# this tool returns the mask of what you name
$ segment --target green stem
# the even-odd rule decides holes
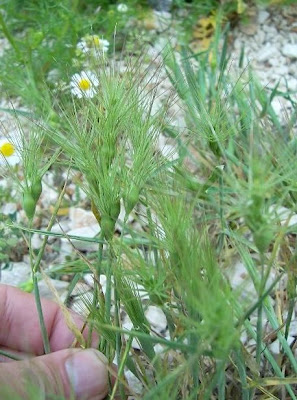
[[[109,255],[108,262],[106,268],[106,285],[105,304],[105,318],[107,323],[110,323],[110,318],[111,300],[111,296],[112,284],[111,279],[112,275],[111,270],[111,258],[112,256],[111,251],[111,247],[109,250]]]
[[[289,330],[292,319],[294,309],[295,305],[295,299],[290,299],[289,303],[289,307],[288,314],[286,321],[285,334],[285,339],[287,340],[289,334]]]
[[[14,49],[18,59],[20,60],[18,61],[22,61],[22,59],[20,51],[13,37],[9,31],[9,30],[4,20],[3,16],[0,11],[0,25],[4,34],[6,38],[13,48]]]
[[[246,367],[246,363],[245,363],[241,348],[239,348],[234,350],[235,359],[239,377],[241,384],[242,396],[242,400],[249,400],[250,398],[247,380]]]
[[[23,358],[21,358],[21,357],[14,354],[12,354],[3,350],[0,349],[0,355],[1,355],[8,358],[12,360],[19,361],[23,360]]]
[[[57,202],[55,206],[54,210],[46,230],[48,234],[50,232],[55,221],[57,213],[59,209],[66,190],[66,184],[65,184],[61,192]],[[47,240],[48,236],[46,234],[43,240],[42,245],[36,258],[35,263],[33,269],[35,273],[39,270],[39,266],[44,253],[47,242]],[[30,226],[29,232],[31,233],[32,226]]]
[[[260,302],[258,307],[257,320],[257,329],[256,350],[256,361],[258,365],[260,371],[260,366],[262,347],[262,326],[263,308],[263,304],[264,303]],[[261,298],[264,291],[265,287],[266,280],[264,274],[264,257],[262,253],[260,254],[261,260],[261,274],[259,288],[259,298]]]
[[[32,226],[33,220],[31,220],[29,226],[29,246],[30,262],[32,274],[32,278],[34,287],[34,293],[35,299],[39,320],[40,326],[43,342],[45,354],[51,353],[49,339],[44,319],[41,303],[39,290],[38,283],[38,279],[36,273],[38,272],[41,260],[44,253],[47,240],[47,236],[45,236],[42,245],[35,262],[34,263],[33,251],[31,242],[32,234]],[[66,183],[60,195],[52,216],[48,225],[47,230],[50,231],[54,223],[56,215],[60,206],[63,197],[66,189]]]
[[[110,398],[110,400],[113,400],[116,394],[117,389],[121,378],[123,374],[127,359],[129,355],[129,351],[130,351],[133,339],[133,336],[130,336],[126,344],[126,346],[122,359],[121,364],[120,362],[117,374],[117,378],[114,385]],[[124,397],[122,396],[122,392],[121,395],[122,398],[126,398],[125,394],[124,393]]]
[[[123,367],[119,369],[117,376],[118,376],[115,386],[117,386],[119,382],[119,380],[123,371],[124,365],[130,349],[133,338],[131,336],[129,339],[122,359],[121,361],[122,343],[122,337],[120,332],[116,332],[116,349],[117,361],[117,365],[121,366]],[[114,276],[114,285],[115,307],[115,322],[116,326],[120,328],[120,300],[118,295],[117,286],[116,276]],[[121,398],[125,399],[126,398],[124,388],[122,384],[120,383],[119,387]],[[113,391],[110,400],[112,400],[116,391],[114,386]]]
[[[97,276],[94,278],[96,278],[94,282],[94,289],[92,305],[92,310],[96,310],[96,309],[98,302],[98,285],[96,281],[100,283],[100,279],[102,263],[103,253],[103,241],[104,236],[101,230],[99,237],[100,243],[99,241],[97,260],[97,266],[96,270]],[[89,347],[91,346],[92,338],[92,334],[94,326],[92,320],[90,321],[89,322],[89,327],[87,345]]]
[[[38,280],[35,273],[32,270],[32,275],[34,287],[34,293],[36,305],[38,313],[39,320],[41,331],[43,341],[44,349],[45,354],[49,354],[51,352],[49,340],[48,333],[46,328],[41,305],[40,296],[38,285]]]
[[[220,372],[218,380],[218,400],[225,400],[225,387],[226,383],[225,370],[225,362],[220,360],[217,362],[218,369],[221,363],[223,363],[223,365],[221,369],[220,368]]]
[[[29,249],[30,263],[31,267],[34,290],[35,301],[38,314],[39,321],[45,354],[51,353],[48,335],[46,328],[41,304],[40,295],[38,285],[38,279],[36,275],[36,271],[34,261],[32,245],[32,234],[33,233],[29,232]],[[31,219],[29,224],[30,229],[32,228],[32,224],[33,220]]]

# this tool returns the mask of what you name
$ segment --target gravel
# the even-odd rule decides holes
[[[292,98],[296,99],[297,85],[297,18],[296,11],[293,6],[282,9],[275,8],[252,10],[249,24],[240,24],[232,33],[233,40],[231,46],[233,63],[230,72],[235,74],[239,71],[237,67],[243,46],[246,65],[251,65],[263,85],[272,88],[279,82],[279,90],[290,91]],[[94,237],[99,231],[98,225],[92,213],[81,208],[73,208],[69,210],[68,216],[61,220],[62,230],[59,224],[55,225],[53,231],[58,232],[65,231],[70,234],[81,236]],[[253,285],[247,278],[244,265],[238,261],[230,270],[230,282],[235,290],[241,289],[243,299],[255,296],[255,290]],[[1,272],[0,281],[7,284],[16,285],[28,280],[30,276],[28,262],[12,263],[12,267]],[[146,316],[152,328],[160,334],[165,334],[167,323],[165,315],[159,307],[149,306],[146,311]],[[165,136],[161,136],[158,149],[171,160],[179,158],[174,146]],[[282,118],[287,111],[292,111],[292,103],[277,95],[272,104],[275,111]],[[0,122],[4,130],[13,135],[15,128],[15,121],[12,115],[0,110]],[[74,251],[67,239],[61,239],[60,244],[60,254],[55,261],[62,262]],[[160,29],[162,16],[168,21],[168,12],[171,2],[165,0],[161,2],[157,2],[161,11],[155,13]],[[149,54],[156,64],[161,61],[158,55],[165,45],[164,37],[157,39],[156,46],[150,49]],[[171,91],[171,84],[163,71],[161,75],[162,82],[158,96],[161,102],[165,94]],[[50,188],[42,198],[43,206],[47,207],[57,199],[57,192]],[[97,243],[73,241],[74,245],[81,251],[97,250]],[[172,119],[174,124],[180,128],[185,126],[183,112],[176,107]],[[126,372],[126,378],[138,394],[142,390],[138,381],[134,382],[133,374]],[[20,106],[20,102],[17,98],[13,104],[3,98],[0,103],[0,108],[16,108]],[[286,209],[276,211],[282,221],[289,217],[292,219],[291,224],[296,223],[296,215],[290,216]],[[67,289],[68,282],[51,281],[61,294]],[[86,312],[84,301],[76,300],[72,306],[77,312]],[[17,211],[12,203],[0,205],[3,214]],[[93,290],[93,275],[88,273],[84,278],[86,286]],[[125,313],[122,326],[128,330],[134,327]],[[41,245],[41,238],[36,233],[33,237],[34,248],[38,249]],[[276,341],[270,345],[271,351],[275,354],[279,353],[280,344]],[[0,56],[8,45],[6,40],[0,39]],[[50,294],[42,282],[42,293],[49,298]],[[91,300],[91,292],[84,291],[85,295]],[[133,347],[138,348],[138,343],[134,338]],[[105,283],[103,275],[101,283],[105,291]],[[129,222],[133,224],[133,217]],[[143,301],[148,301],[146,296]]]

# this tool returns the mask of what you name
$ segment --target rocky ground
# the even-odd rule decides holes
[[[278,89],[280,93],[273,100],[274,111],[286,122],[287,115],[293,111],[291,102],[282,96],[280,92],[290,92],[292,100],[297,101],[297,6],[291,6],[280,10],[276,8],[264,9],[254,9],[250,11],[250,20],[248,24],[239,24],[232,33],[232,39],[230,45],[232,49],[232,61],[229,72],[236,74],[239,57],[244,45],[245,60],[244,64],[252,66],[262,84],[272,89],[279,81]],[[52,231],[56,233],[66,233],[71,236],[94,237],[98,232],[98,224],[92,212],[79,207],[71,207],[65,210],[65,215],[60,216],[59,223],[55,224]],[[71,245],[67,239],[50,238],[46,254],[46,261],[49,267],[61,264],[73,254],[73,245],[79,250],[85,253],[92,250],[96,250],[97,244],[73,240]],[[30,269],[27,254],[1,271],[0,282],[15,285],[25,282],[30,278]],[[87,274],[74,292],[71,307],[78,312],[82,312],[85,308],[83,300],[77,295],[82,293],[86,296],[92,297],[93,279],[91,274]],[[234,288],[244,285],[243,296],[255,296],[250,282],[246,281],[245,269],[239,261],[230,270],[230,280]],[[146,315],[154,330],[165,337],[168,335],[166,318],[162,310],[150,305],[146,310]],[[41,211],[52,206],[57,199],[59,193],[54,189],[56,177],[51,173],[47,174],[44,190],[39,207]],[[0,204],[0,212],[4,214],[16,214],[17,221],[22,219],[22,211],[17,203]],[[0,112],[0,122],[3,128],[9,132],[15,129],[14,117],[6,112]],[[149,53],[157,67],[159,60],[158,55],[165,42],[164,36],[160,35],[155,46],[150,49]],[[163,154],[171,154],[171,157],[177,157],[174,147],[164,136],[160,140],[159,147]],[[166,21],[170,21],[170,14],[166,12],[156,12],[156,30],[162,30]],[[178,127],[184,128],[183,112],[176,106],[172,111],[172,120]],[[171,89],[171,85],[164,72],[161,76],[163,81],[160,87],[160,101],[164,101],[164,97]],[[67,280],[51,280],[61,296],[65,296],[69,284]],[[77,195],[74,183],[70,182],[66,192],[66,199],[73,200]],[[144,222],[140,221],[135,214],[130,221],[135,230],[142,230]],[[37,234],[33,234],[33,246],[37,251],[40,247],[43,239]],[[136,393],[141,389],[131,374],[127,373],[127,377]],[[45,283],[41,282],[41,295],[51,297],[51,292]],[[123,328],[132,329],[132,324],[127,315],[123,314]],[[277,340],[270,345],[272,352],[279,353],[279,344]],[[0,108],[11,108],[10,102],[2,98]],[[0,53],[7,44],[5,40],[0,39]],[[45,229],[47,223],[46,218],[40,221],[40,228]],[[101,283],[105,291],[105,277],[101,276]],[[6,186],[5,180],[0,180],[1,188]],[[291,223],[296,223],[297,216],[293,216]],[[84,193],[80,192],[80,199],[84,201]],[[297,319],[292,323],[292,329],[297,325]],[[18,107],[20,101],[16,100],[13,106]],[[134,340],[133,346],[138,349],[138,343]],[[282,210],[284,220],[286,216],[286,210]],[[146,293],[142,293],[144,302],[146,298]],[[120,232],[120,224],[117,231]],[[294,339],[292,335],[289,340]]]

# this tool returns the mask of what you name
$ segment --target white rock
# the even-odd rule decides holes
[[[69,287],[69,282],[62,281],[49,278],[51,283],[57,291],[62,301],[64,299],[62,298],[66,296],[68,285]],[[41,280],[38,284],[40,295],[41,297],[46,298],[51,300],[55,300],[55,295],[53,294],[48,286],[44,280]]]
[[[86,273],[88,274],[84,274],[83,279],[89,287],[94,288],[94,275],[91,273]]]
[[[54,175],[51,171],[48,171],[48,173],[47,171],[43,177],[43,180],[46,185],[51,186],[55,186],[54,180],[55,182]]]
[[[263,44],[265,40],[265,34],[262,30],[258,30],[257,34],[255,35],[255,39],[258,44]]]
[[[153,328],[160,333],[161,332],[165,330],[167,326],[167,320],[165,315],[163,311],[159,308],[155,306],[149,306],[147,310],[145,311],[145,315],[148,321]]]
[[[123,201],[121,198],[120,203],[121,207],[120,208],[120,213],[118,217],[118,219],[114,228],[120,232],[122,231],[122,226],[123,226],[126,214],[126,212]],[[134,219],[133,213],[130,213],[128,217],[127,223],[129,223],[133,221]]]
[[[277,339],[269,345],[269,347],[270,351],[274,354],[279,354],[280,352],[280,344],[279,339]],[[289,346],[294,342],[295,338],[291,336],[288,336],[287,341],[287,342],[289,345]]]
[[[133,392],[136,394],[141,394],[143,390],[143,387],[141,383],[137,377],[129,370],[125,370],[124,374],[128,384],[129,388],[131,388],[132,392]]]
[[[256,55],[256,61],[261,63],[268,62],[274,57],[278,57],[278,55],[279,55],[277,50],[273,45],[272,43],[268,42],[265,46],[261,47],[258,51]]]
[[[61,244],[59,251],[59,254],[56,260],[54,261],[57,263],[62,263],[64,262],[66,257],[71,255],[74,251],[73,247],[71,245],[68,241],[62,239]]]
[[[16,203],[7,202],[9,203],[5,203],[1,208],[1,213],[5,215],[10,215],[14,214],[17,210],[17,208]]]
[[[173,161],[178,159],[179,157],[179,155],[177,151],[176,147],[168,144],[165,144],[164,146],[160,148],[162,155],[170,161]]]
[[[75,299],[70,308],[77,313],[81,315],[86,316],[89,314],[89,309],[88,305],[91,305],[93,302],[93,293],[89,291],[89,292],[84,293],[76,299]]]
[[[83,278],[86,283],[89,287],[94,288],[94,275],[91,273],[86,273],[88,274],[84,274]],[[102,290],[105,296],[106,290],[107,280],[106,275],[102,275],[101,273],[100,278],[100,282],[102,289]],[[113,290],[112,292],[112,299],[113,297]],[[113,282],[113,277],[112,280],[111,278],[112,282]]]
[[[164,346],[162,346],[162,345],[158,343],[159,344],[154,345],[154,349],[156,354],[158,354],[162,355],[163,352],[164,354],[165,348],[164,350]]]
[[[296,59],[297,57],[297,44],[286,44],[280,49],[282,54],[287,57],[291,59]]]
[[[93,238],[100,232],[100,228],[96,220],[96,224],[95,224],[88,226],[84,226],[79,228],[73,229],[67,232],[67,235],[72,236],[78,236],[84,238]],[[75,248],[81,251],[94,251],[98,250],[98,243],[85,241],[77,239],[70,239],[72,244],[76,247]],[[69,240],[65,238],[61,238],[62,242],[64,241],[68,241]]]
[[[274,97],[271,103],[271,105],[273,108],[275,112],[278,116],[281,116],[284,112],[285,109],[284,104],[284,100],[282,98],[278,97]]]
[[[293,92],[297,91],[297,79],[295,78],[289,78],[287,84],[288,82],[288,89],[291,91],[295,91]],[[296,69],[296,66],[295,67]]]
[[[98,225],[98,223],[92,211],[88,211],[81,208],[74,207],[70,207],[69,209],[70,229],[74,229],[83,227],[87,227],[91,225]]]
[[[253,23],[244,24],[243,22],[240,26],[240,31],[245,34],[249,36],[252,36],[256,34],[258,28],[257,24]]]
[[[291,211],[287,208],[282,206],[277,207],[275,206],[270,206],[269,208],[269,212],[272,213],[275,218],[278,218],[281,224],[281,225],[285,225],[286,221],[287,223],[288,218],[290,218],[288,223],[288,227],[290,227],[296,224],[297,224],[297,214],[293,213],[292,215]]]
[[[270,14],[265,10],[260,10],[258,14],[258,20],[259,24],[262,24],[269,18]]]
[[[241,299],[250,301],[255,299],[258,295],[253,283],[244,264],[241,261],[237,261],[231,266],[227,269],[225,273],[229,280],[232,287],[236,292]],[[266,284],[266,289],[270,286],[275,278],[275,272],[271,271]]]
[[[291,321],[289,329],[289,335],[293,337],[293,336],[297,334],[297,319],[295,319]]]
[[[269,345],[269,347],[270,351],[274,354],[279,354],[280,352],[280,344],[278,339],[277,339]]]
[[[128,331],[134,330],[134,328],[133,324],[128,315],[125,315],[125,316],[122,323],[122,328],[127,330]],[[141,347],[139,341],[138,342],[137,338],[133,338],[132,343],[132,348],[139,350],[141,349]],[[124,335],[126,340],[128,340],[129,336],[130,335]]]
[[[269,39],[269,41],[274,42],[279,33],[278,32],[278,31],[274,25],[266,24],[263,27],[263,29],[266,33],[267,42]]]
[[[44,186],[41,196],[41,201],[44,207],[48,207],[50,205],[55,204],[58,198],[59,194],[58,192],[50,187],[46,186]]]
[[[40,249],[43,242],[43,241],[40,236],[39,234],[35,233],[32,235],[31,244],[33,249],[36,250]]]
[[[145,300],[149,300],[150,297],[149,297],[148,293],[145,288],[141,285],[136,283],[133,283],[134,286],[140,297],[142,301]]]
[[[69,221],[65,220],[62,220],[58,223],[54,224],[51,230],[51,232],[56,233],[61,233],[59,234],[66,232],[70,230]]]
[[[0,282],[6,284],[14,286],[18,286],[20,284],[25,282],[31,278],[31,269],[29,264],[22,262],[19,262],[15,263],[11,263],[10,267],[0,271]]]

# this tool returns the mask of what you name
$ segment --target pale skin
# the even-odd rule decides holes
[[[49,337],[51,350],[50,354],[44,356],[44,349],[35,302],[33,295],[21,291],[13,287],[0,284],[0,349],[21,358],[21,361],[15,361],[0,355],[0,377],[1,399],[6,400],[14,398],[25,399],[30,398],[28,391],[28,380],[43,393],[63,394],[68,399],[74,399],[97,400],[104,399],[108,391],[107,359],[96,350],[84,350],[76,348],[70,348],[74,340],[74,336],[67,327],[63,316],[58,305],[48,300],[42,300],[42,305],[45,323]],[[79,330],[83,327],[84,321],[77,315],[73,314],[74,320]],[[93,333],[92,340],[92,345],[95,349],[98,343],[98,337]],[[86,329],[83,336],[87,337],[88,332]],[[16,394],[20,397],[10,397]]]

